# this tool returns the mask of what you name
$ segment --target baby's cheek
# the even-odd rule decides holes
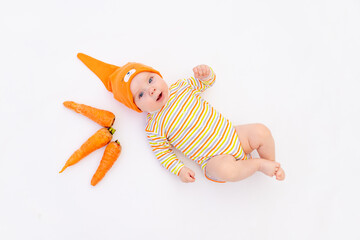
[[[137,99],[135,99],[134,102],[137,107],[141,109],[141,102]]]

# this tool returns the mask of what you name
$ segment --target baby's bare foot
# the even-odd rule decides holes
[[[259,170],[265,174],[271,177],[273,177],[277,172],[280,168],[280,164],[274,161],[266,160],[263,159],[263,161],[261,161]]]
[[[281,181],[285,179],[285,174],[284,170],[280,167],[276,173],[275,172],[276,178],[277,180]]]

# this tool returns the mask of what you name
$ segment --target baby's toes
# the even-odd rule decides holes
[[[276,173],[276,179],[280,181],[284,180],[285,176],[285,173],[283,169],[281,167]]]
[[[259,170],[265,174],[271,177],[273,177],[276,173],[277,167],[280,164],[273,161],[267,160],[263,160],[261,163],[260,168]]]
[[[274,174],[275,176],[280,168],[280,163],[276,162],[275,161],[275,167]]]

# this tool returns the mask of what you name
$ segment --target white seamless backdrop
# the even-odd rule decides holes
[[[360,210],[358,189],[360,164],[359,143],[360,18],[360,2],[355,0],[255,1],[215,0],[154,1],[63,1],[21,0],[0,2],[0,66],[0,123],[3,130],[0,135],[0,239],[9,240],[32,239],[94,239],[262,239],[360,239],[358,228]],[[158,69],[169,84],[180,78],[191,76],[193,67],[199,64],[209,64],[218,76],[214,86],[203,94],[204,98],[235,124],[262,123],[270,128],[276,142],[276,157],[287,173],[285,182],[278,182],[260,173],[240,182],[219,184],[206,180],[198,166],[178,153],[179,158],[196,173],[196,183],[185,184],[161,167],[148,145],[144,132],[146,114],[133,112],[115,100],[97,77],[75,57],[79,51],[112,64],[121,65],[129,61],[141,62]],[[65,108],[62,104],[66,99],[112,111],[116,115],[114,139],[119,139],[123,148],[121,155],[104,179],[95,188],[89,184],[101,158],[104,147],[62,173],[58,173],[69,156],[91,135],[101,127],[94,122]]]

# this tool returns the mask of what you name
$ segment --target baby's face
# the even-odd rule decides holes
[[[169,92],[168,87],[166,83],[158,74],[150,72],[141,72],[134,77],[130,85],[130,89],[132,93],[135,104],[144,112],[153,112],[161,109],[165,105],[168,100],[169,96]]]

